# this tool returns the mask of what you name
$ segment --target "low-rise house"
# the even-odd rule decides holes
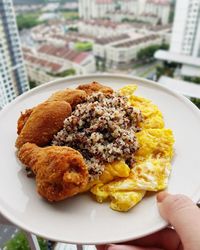
[[[64,71],[65,69],[61,64],[49,62],[48,60],[40,59],[36,56],[24,53],[24,57],[29,80],[33,82],[37,85],[51,81],[57,78],[56,75],[59,73]]]
[[[59,77],[63,77],[72,74],[81,74],[94,73],[96,70],[96,66],[94,57],[91,53],[85,52],[78,52],[71,49],[67,47],[57,47],[50,44],[45,45],[41,45],[38,49],[34,51],[29,48],[23,48],[24,56],[27,69],[30,80],[35,82],[39,84],[50,81]]]
[[[137,59],[137,53],[142,49],[155,44],[161,44],[162,40],[160,36],[156,35],[147,35],[140,38],[135,39],[131,39],[127,41],[123,42],[119,42],[113,45],[110,45],[107,47],[106,54],[107,57],[106,60],[107,67],[119,68],[129,64],[133,62]]]
[[[97,19],[96,20],[92,19],[94,20],[81,21],[78,25],[78,29],[81,34],[83,34],[95,36],[99,38],[101,37],[105,37],[116,36],[121,34],[125,31],[118,28],[118,24],[109,20],[105,20]]]
[[[93,46],[93,52],[94,56],[100,59],[106,59],[107,55],[107,48],[108,46],[116,43],[117,42],[121,41],[125,41],[131,38],[130,37],[130,36],[126,34],[122,34],[122,35],[112,37],[100,38],[96,39],[95,44]]]

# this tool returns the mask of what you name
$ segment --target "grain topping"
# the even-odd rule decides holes
[[[134,153],[138,148],[138,144],[136,140],[135,134],[139,129],[138,125],[142,120],[141,112],[128,104],[127,98],[116,93],[110,94],[105,96],[103,93],[99,92],[88,96],[85,102],[77,105],[71,115],[64,120],[64,127],[54,138],[53,145],[68,146],[78,150],[84,157],[88,166],[90,177],[92,179],[96,178],[103,172],[105,164],[117,160],[123,159],[130,163],[134,160]]]

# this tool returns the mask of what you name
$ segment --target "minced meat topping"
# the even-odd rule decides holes
[[[97,178],[102,172],[106,163],[118,160],[123,159],[130,163],[134,160],[134,153],[138,148],[138,144],[136,140],[135,134],[139,129],[138,124],[142,119],[141,112],[128,104],[127,98],[116,93],[104,96],[104,94],[99,92],[100,93],[95,93],[88,97],[85,102],[77,105],[71,115],[64,120],[64,127],[54,138],[53,145],[68,146],[77,150],[82,154],[86,161],[91,179]]]

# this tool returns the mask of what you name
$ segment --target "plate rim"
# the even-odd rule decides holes
[[[89,78],[118,78],[122,79],[125,78],[129,80],[136,81],[143,84],[147,85],[147,84],[165,91],[182,101],[188,106],[192,109],[199,118],[200,120],[200,112],[198,108],[188,99],[184,96],[180,94],[157,82],[152,81],[148,79],[143,78],[130,75],[122,74],[117,74],[100,73],[96,74],[90,74],[74,76],[61,78],[42,84],[22,94],[15,99],[10,103],[1,109],[0,114],[0,118],[14,105],[22,100],[26,97],[30,96],[34,93],[36,93],[42,89],[47,88],[50,86],[56,85],[58,83],[62,83],[65,81],[71,81],[71,85],[73,80],[83,80]],[[158,231],[162,229],[169,224],[161,218],[159,222],[151,228],[151,232],[149,234],[148,229],[146,232],[142,233],[137,236],[129,237],[121,237],[124,239],[120,239],[113,241],[106,240],[103,242],[92,240],[89,242],[76,242],[68,240],[64,241],[55,237],[50,237],[44,234],[41,234],[27,227],[25,223],[21,221],[10,213],[6,211],[5,207],[3,207],[0,200],[0,215],[2,214],[6,219],[20,228],[26,231],[37,235],[50,240],[75,244],[93,244],[91,245],[98,244],[118,243],[120,242],[133,240],[153,233]],[[189,197],[196,203],[200,197],[200,184],[198,188],[194,193],[192,197]]]

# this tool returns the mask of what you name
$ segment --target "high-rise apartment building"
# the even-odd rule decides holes
[[[123,11],[129,12],[133,13],[138,12],[138,0],[79,0],[79,16],[84,19],[89,20],[93,18],[103,18],[107,17],[110,12],[113,12],[119,9],[121,9]]]
[[[182,54],[195,57],[200,57],[200,1],[198,0],[177,0],[176,5],[174,22],[171,42],[170,51],[171,52]]]
[[[18,95],[28,90],[29,88],[27,76],[25,69],[20,42],[16,21],[12,0],[0,0],[0,106],[4,106],[11,101]]]

